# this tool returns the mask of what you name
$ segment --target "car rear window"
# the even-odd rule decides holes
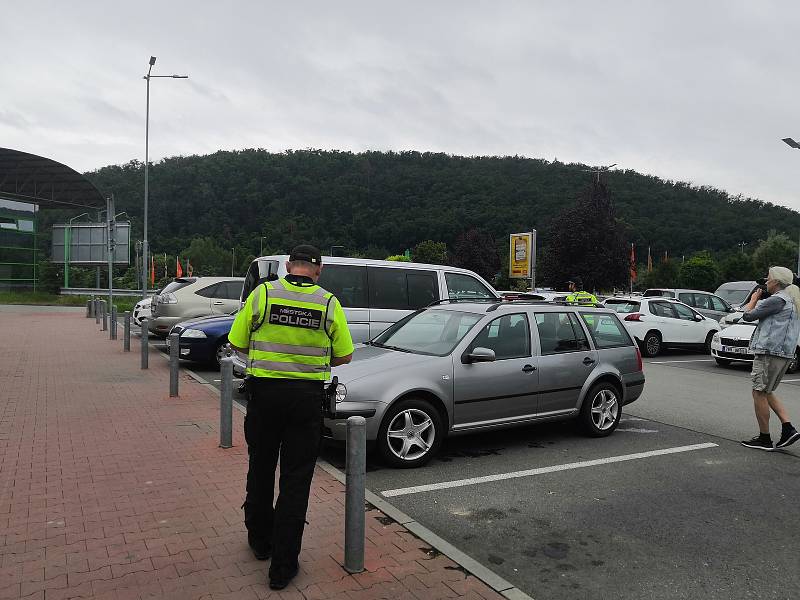
[[[643,297],[660,297],[675,298],[675,293],[671,291],[662,289],[649,289],[644,292]]]
[[[638,302],[627,300],[623,300],[607,299],[604,304],[606,308],[613,310],[618,313],[628,314],[631,313],[639,312],[641,304]]]
[[[170,283],[162,290],[162,294],[168,293],[172,293],[195,282],[198,278],[179,278]]]

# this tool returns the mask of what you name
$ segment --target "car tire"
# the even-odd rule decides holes
[[[728,359],[720,358],[716,358],[715,356],[715,360],[718,366],[725,367],[730,366],[730,365],[732,361]]]
[[[622,398],[620,390],[610,382],[602,382],[593,386],[589,391],[581,407],[580,418],[582,427],[586,434],[592,437],[604,437],[610,435],[618,426],[622,412]]]
[[[707,334],[707,335],[703,348],[704,349],[704,353],[710,355],[711,353],[711,344],[715,333],[716,332],[712,331]]]
[[[214,362],[217,368],[221,368],[221,361],[223,357],[232,357],[232,351],[228,345],[227,347],[228,341],[226,336],[216,345],[215,349],[214,358]]]
[[[384,462],[393,467],[400,468],[415,468],[426,464],[438,451],[444,438],[444,424],[441,414],[430,402],[421,398],[408,398],[390,406],[383,418],[378,434],[377,448]],[[424,425],[428,425],[423,429],[419,429]]]
[[[644,337],[641,349],[643,355],[647,357],[655,357],[661,352],[662,346],[662,339],[660,333],[657,331],[649,331]]]
[[[787,368],[787,373],[792,374],[796,373],[800,364],[800,351],[796,351],[795,355],[790,362]]]

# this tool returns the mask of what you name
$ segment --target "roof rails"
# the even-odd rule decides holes
[[[488,298],[484,296],[478,296],[474,297],[450,298],[439,299],[425,306],[429,307],[446,303],[471,302],[487,302],[498,303],[503,302],[503,298]]]
[[[486,313],[497,310],[502,305],[549,305],[570,306],[588,308],[606,308],[599,303],[585,304],[581,304],[573,302],[568,302],[560,300],[531,300],[519,299],[521,300],[502,301],[487,308]]]

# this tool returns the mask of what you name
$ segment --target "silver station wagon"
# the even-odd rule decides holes
[[[333,369],[338,381],[336,404],[337,419],[325,419],[324,435],[337,440],[345,439],[347,415],[367,416],[367,439],[375,442],[385,462],[396,467],[421,467],[436,454],[446,436],[560,419],[577,419],[589,436],[602,437],[613,433],[619,422],[623,406],[639,398],[645,382],[640,351],[614,313],[607,309],[538,302],[489,300],[485,301],[445,301],[410,314],[373,339],[356,347],[351,363]]]

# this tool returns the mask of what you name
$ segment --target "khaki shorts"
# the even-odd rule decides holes
[[[756,354],[753,361],[751,375],[753,390],[769,393],[773,392],[777,388],[792,359],[768,355]]]

